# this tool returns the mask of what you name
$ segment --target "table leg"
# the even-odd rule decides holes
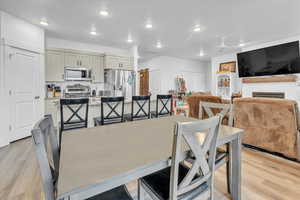
[[[232,199],[235,200],[241,200],[241,151],[242,147],[241,142],[241,137],[239,136],[234,140],[232,142],[232,149],[231,147],[232,152],[231,157],[232,171],[231,175],[232,175],[231,181]]]
[[[231,183],[232,185],[232,146],[231,142],[226,145],[227,146],[228,156],[228,161],[227,165],[229,166],[226,166],[227,178],[227,191],[230,195],[231,194],[232,188]]]

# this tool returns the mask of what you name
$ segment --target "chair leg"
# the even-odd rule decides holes
[[[139,200],[143,200],[144,199],[143,196],[142,192],[142,188],[140,180],[138,180],[138,185],[137,190],[138,188],[137,195],[137,199]]]

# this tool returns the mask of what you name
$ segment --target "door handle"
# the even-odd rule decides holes
[[[39,96],[35,96],[34,99],[39,99],[41,97]]]

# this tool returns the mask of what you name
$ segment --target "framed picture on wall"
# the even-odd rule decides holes
[[[236,72],[236,61],[231,61],[229,62],[221,63],[219,67],[219,72]]]

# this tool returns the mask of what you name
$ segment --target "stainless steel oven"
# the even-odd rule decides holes
[[[64,77],[66,81],[91,81],[92,79],[92,74],[91,70],[90,70],[86,68],[81,68],[65,67],[64,73]]]

